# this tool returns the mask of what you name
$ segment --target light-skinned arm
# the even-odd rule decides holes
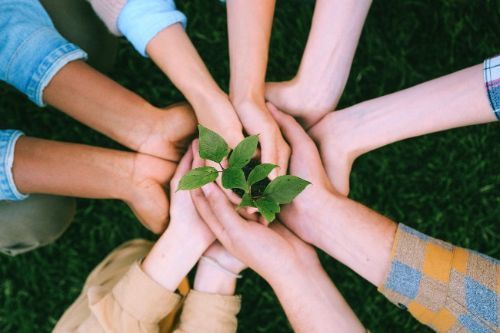
[[[157,233],[163,231],[167,224],[168,216],[169,202],[163,187],[173,175],[176,167],[175,163],[143,154],[126,152],[83,145],[51,141],[23,136],[16,142],[13,169],[14,182],[21,193],[41,193],[88,198],[107,199],[119,199],[125,201],[131,208],[142,223],[149,229]]]
[[[292,148],[293,152],[290,164],[290,173],[310,181],[312,185],[307,187],[292,203],[283,207],[280,218],[287,226],[303,240],[321,249],[353,270],[374,285],[379,286],[383,281],[390,263],[390,254],[394,239],[397,226],[394,222],[362,205],[339,194],[332,186],[324,168],[318,151],[314,143],[302,128],[292,117],[277,110],[273,106],[269,106],[282,131]]]
[[[54,77],[44,91],[44,101],[62,111],[70,116],[135,151],[173,161],[178,161],[182,155],[186,139],[194,133],[196,121],[191,108],[186,104],[182,104],[162,109],[153,106],[142,98],[92,68],[82,61],[75,61],[64,66]]]
[[[275,4],[275,0],[257,0],[253,1],[239,0],[232,0],[227,2],[227,9],[230,67],[230,98],[247,133],[252,134],[259,134],[261,145],[261,159],[263,163],[271,163],[280,166],[271,173],[271,178],[286,173],[290,151],[280,132],[278,127],[266,107],[265,102],[265,79],[268,60],[269,43],[272,25]]]
[[[216,185],[212,183],[200,190],[192,191],[193,200],[199,213],[217,238],[227,251],[261,275],[272,287],[276,293],[286,313],[295,332],[364,332],[362,325],[323,270],[313,248],[306,244],[277,221],[269,228],[255,220],[244,219],[238,214],[221,189]]]
[[[405,139],[453,128],[490,122],[496,120],[488,99],[484,81],[482,65],[476,65],[401,91],[367,101],[327,115],[308,132],[319,145],[325,168],[332,182],[338,191],[345,195],[349,192],[349,177],[352,165],[355,159],[361,155],[377,148]]]
[[[335,109],[345,87],[364,22],[371,4],[371,0],[352,1],[338,0],[316,0],[311,28],[307,42],[297,74],[291,80],[282,82],[271,82],[266,85],[266,98],[280,109],[298,118],[307,129],[320,120],[326,113]]]
[[[203,61],[180,23],[168,27],[159,32],[147,45],[146,52],[157,65],[183,94],[194,108],[198,122],[223,136],[231,147],[235,147],[243,137],[241,123],[228,97],[219,87],[210,74]]]

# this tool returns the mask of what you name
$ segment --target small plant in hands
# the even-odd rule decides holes
[[[234,190],[242,199],[237,208],[246,207],[256,207],[261,214],[268,222],[272,222],[280,211],[280,205],[290,203],[297,195],[301,193],[310,182],[295,176],[289,175],[280,176],[271,181],[267,178],[270,173],[277,165],[265,163],[261,164],[252,159],[256,151],[259,140],[257,135],[248,136],[237,145],[234,150],[230,150],[228,145],[223,138],[216,133],[198,124],[199,138],[199,154],[202,159],[209,160],[219,164],[220,170],[210,166],[199,167],[191,170],[180,180],[178,190],[193,190],[216,180],[219,174],[222,173],[222,184],[224,188]],[[228,167],[224,168],[221,161],[228,156]]]

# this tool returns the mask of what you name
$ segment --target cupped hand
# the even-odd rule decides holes
[[[240,119],[247,133],[251,135],[259,135],[261,158],[261,163],[271,163],[279,166],[271,172],[270,177],[272,179],[280,175],[286,174],[288,166],[288,162],[290,157],[290,148],[284,139],[278,126],[264,103],[250,102],[237,104],[236,109]]]
[[[151,156],[139,153],[134,153],[132,161],[132,165],[128,181],[130,184],[129,189],[125,195],[124,201],[127,203],[141,223],[148,229],[155,233],[160,233],[164,231],[168,224],[169,216],[169,200],[165,188],[175,171],[177,165],[173,162],[164,160]]]
[[[322,163],[321,158],[315,144],[296,120],[292,117],[276,109],[274,105],[268,103],[268,107],[279,125],[283,134],[291,147],[292,151],[289,170],[291,174],[310,181],[312,185],[308,187],[288,205],[283,206],[282,210],[279,216],[283,223],[295,233],[304,240],[310,243],[314,243],[319,235],[319,229],[315,225],[317,213],[321,213],[331,200],[332,196],[338,195],[330,182]]]
[[[204,244],[204,247],[207,248],[214,241],[215,237],[199,215],[192,201],[189,191],[181,190],[177,191],[180,180],[191,168],[197,166],[192,166],[193,160],[193,149],[190,147],[178,166],[176,171],[170,183],[171,202],[170,215],[170,223],[169,230],[179,235],[189,235],[190,238],[195,239]]]
[[[153,125],[147,132],[141,140],[141,142],[136,149],[139,152],[171,161],[178,162],[186,151],[196,130],[196,118],[190,105],[186,103],[179,103],[162,109],[155,109]]]
[[[235,208],[216,184],[210,183],[199,189],[191,191],[194,203],[200,215],[226,250],[239,260],[251,268],[268,281],[280,277],[297,268],[304,256],[308,258],[312,252],[301,252],[296,242],[290,243],[291,232],[290,235],[281,230],[277,221],[275,227],[279,232],[271,229],[258,222],[244,219],[236,212]]]

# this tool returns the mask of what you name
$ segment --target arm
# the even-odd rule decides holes
[[[163,230],[167,222],[168,214],[168,200],[162,186],[171,178],[175,168],[175,164],[149,156],[82,145],[58,142],[26,137],[20,137],[16,144],[12,171],[15,184],[20,193],[42,193],[90,198],[107,199],[118,199],[126,201],[144,225],[157,233]]]
[[[218,86],[211,76],[206,67],[183,28],[180,24],[175,24],[159,32],[147,45],[147,53],[152,59],[184,95],[194,108],[199,123],[221,134],[233,148],[243,139],[241,124],[227,96]]]
[[[44,100],[48,103],[81,122],[102,133],[133,150],[170,160],[176,161],[180,160],[180,153],[176,148],[177,144],[185,139],[194,132],[195,121],[189,106],[177,106],[164,110],[154,107],[142,98],[80,61],[75,61],[63,67],[48,85],[44,92]]]
[[[496,120],[487,95],[481,64],[477,65],[449,75],[385,96],[370,100],[339,111],[328,114],[315,126],[310,131],[311,136],[319,143],[321,152],[326,169],[335,187],[343,194],[347,194],[349,190],[349,175],[353,161],[360,155],[388,144],[409,138],[452,128],[489,122]]]
[[[218,243],[214,243],[206,252],[198,264],[196,272],[193,291],[191,290],[185,301],[176,333],[188,332],[191,333],[199,332],[210,333],[235,333],[237,330],[237,315],[240,309],[241,303],[241,298],[234,295],[237,277],[240,271],[246,267],[243,264],[233,257]]]
[[[286,313],[295,332],[331,332],[334,328],[347,332],[363,332],[363,327],[322,269],[314,249],[304,243],[284,227],[276,222],[271,226],[272,230],[255,221],[247,221],[238,214],[220,189],[214,184],[208,184],[201,189],[192,193],[197,209],[216,236],[229,252],[253,269],[271,285],[276,293]],[[265,254],[261,253],[264,248]]]
[[[294,200],[292,204],[284,207],[280,217],[299,237],[320,248],[346,265],[379,288],[382,293],[401,308],[406,309],[418,320],[440,332],[447,332],[451,329],[459,329],[474,327],[489,332],[495,331],[492,323],[495,317],[493,309],[497,307],[496,283],[499,264],[497,260],[432,238],[403,225],[398,226],[393,222],[362,205],[339,195],[329,182],[318,153],[313,143],[297,122],[273,108],[273,113],[294,150],[291,162],[291,172],[310,180],[313,184]],[[468,296],[464,299],[464,290]],[[485,311],[476,311],[479,307]],[[456,308],[465,310],[457,312]]]
[[[270,83],[266,84],[266,98],[280,109],[300,119],[308,129],[323,117],[326,113],[335,109],[345,87],[364,22],[371,4],[370,0],[353,1],[333,0],[317,0],[314,11],[311,28],[299,69],[295,77],[291,81]]]
[[[275,4],[275,0],[258,0],[254,1],[236,0],[227,1],[228,30],[230,65],[230,98],[246,131],[250,134],[259,134],[261,140],[262,162],[275,164],[281,166],[270,174],[272,178],[280,174],[285,174],[288,165],[289,149],[282,137],[280,132],[265,105],[265,80],[268,58],[269,44]]]

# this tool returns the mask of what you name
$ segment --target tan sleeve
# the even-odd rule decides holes
[[[121,11],[125,5],[127,1],[125,0],[87,0],[91,5],[95,12],[105,24],[109,31],[115,35],[120,36],[121,34],[118,29],[117,24],[118,18]]]
[[[89,305],[91,312],[91,317],[86,320],[75,332],[110,333],[120,332],[135,333],[148,333],[159,332],[160,329],[159,324],[170,312],[176,308],[180,300],[180,296],[165,289],[147,276],[140,268],[138,263],[135,263],[128,272],[114,287],[111,292],[102,291],[99,287],[93,287],[88,290]]]
[[[225,296],[205,293],[193,290],[191,290],[184,303],[178,327],[173,333],[235,333],[237,330],[237,315],[240,310],[241,304],[241,297],[237,296]]]

